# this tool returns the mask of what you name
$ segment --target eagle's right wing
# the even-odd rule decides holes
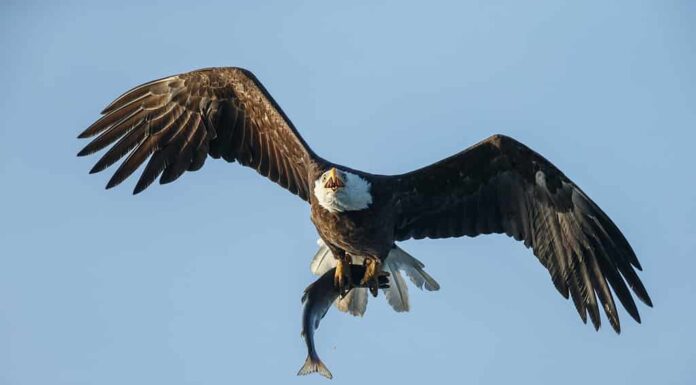
[[[103,110],[104,116],[79,135],[81,139],[100,134],[79,152],[79,156],[91,154],[113,144],[92,169],[91,173],[101,171],[126,156],[107,185],[107,189],[116,186],[129,176],[142,164],[149,159],[134,189],[134,194],[142,191],[158,178],[161,184],[172,182],[186,171],[196,171],[202,166],[208,155],[251,167],[304,200],[308,200],[310,188],[308,165],[320,160],[306,144],[287,117],[252,73],[240,68],[209,68],[168,77],[140,85],[122,95]]]

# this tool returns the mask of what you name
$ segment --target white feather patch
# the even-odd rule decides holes
[[[314,274],[320,276],[336,266],[336,261],[333,255],[330,250],[325,244],[321,238],[316,242],[320,247],[313,258],[310,267],[310,271]]]
[[[414,257],[398,246],[391,250],[387,259],[392,265],[399,270],[404,271],[416,287],[430,291],[436,291],[440,289],[439,283],[432,278],[424,269],[425,265]]]
[[[339,171],[344,179],[345,186],[335,191],[331,189],[325,188],[321,177],[315,181],[314,194],[321,206],[332,213],[348,211],[355,211],[368,208],[372,201],[372,197],[370,193],[371,184],[358,175],[343,171]]]
[[[398,268],[391,262],[389,256],[384,262],[383,270],[390,273],[389,282],[389,288],[383,289],[383,291],[388,302],[396,312],[404,312],[409,311],[410,308],[408,294],[408,289],[405,281]]]
[[[341,311],[349,313],[354,316],[363,316],[366,310],[368,299],[368,288],[354,288],[343,298],[338,298],[335,303],[336,307]]]

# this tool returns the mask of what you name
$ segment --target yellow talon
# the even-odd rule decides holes
[[[337,288],[342,298],[350,291],[352,284],[350,273],[350,262],[348,259],[349,257],[345,259],[338,259],[334,277],[334,285]]]
[[[360,283],[362,287],[363,286],[367,286],[374,297],[376,297],[378,293],[379,283],[378,278],[380,271],[381,264],[378,259],[366,258],[364,262],[366,268],[365,273]]]

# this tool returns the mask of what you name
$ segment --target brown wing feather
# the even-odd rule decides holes
[[[634,269],[642,269],[630,245],[613,222],[586,194],[546,159],[512,138],[496,135],[460,153],[429,166],[406,174],[390,177],[396,189],[395,197],[397,214],[396,239],[472,236],[491,233],[505,233],[530,247],[543,265],[548,269],[555,286],[564,297],[571,297],[583,321],[589,316],[596,329],[600,326],[598,300],[602,305],[612,327],[619,333],[620,324],[610,287],[632,317],[640,323],[640,316],[627,284],[640,300],[652,307],[650,298]]]
[[[142,191],[159,177],[162,184],[174,181],[186,171],[195,171],[202,167],[207,155],[248,166],[307,201],[309,192],[308,164],[321,161],[306,144],[292,124],[254,75],[248,71],[238,68],[209,68],[155,80],[139,86],[123,94],[103,110],[103,116],[78,136],[84,138],[99,135],[83,148],[77,155],[88,155],[113,145],[92,168],[91,173],[102,171],[126,156],[107,185],[107,189],[118,185],[149,159],[136,185],[134,193]]]

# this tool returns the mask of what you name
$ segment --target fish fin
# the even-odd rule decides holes
[[[383,289],[383,291],[388,302],[396,312],[404,312],[409,311],[410,308],[408,295],[408,289],[405,281],[399,270],[390,258],[387,258],[384,263],[383,270],[389,273],[389,288]]]
[[[313,360],[311,356],[307,356],[304,365],[300,369],[296,375],[307,375],[316,372],[329,379],[333,378],[332,374],[319,358],[314,359]]]
[[[368,299],[367,288],[354,288],[343,298],[337,298],[335,302],[336,308],[342,312],[346,312],[354,316],[363,316],[366,310]]]
[[[400,247],[396,246],[391,250],[387,259],[392,264],[392,268],[404,271],[413,283],[418,288],[430,291],[436,291],[440,289],[439,283],[428,274],[424,270],[425,265]]]
[[[312,260],[310,267],[311,272],[316,275],[322,275],[328,271],[336,266],[336,261],[333,255],[328,247],[320,238],[316,243],[320,246],[318,250]]]

